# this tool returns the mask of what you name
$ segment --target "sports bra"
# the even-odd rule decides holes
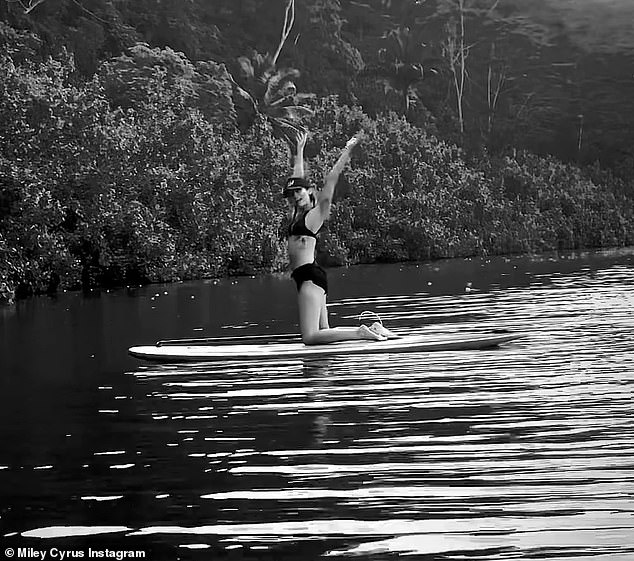
[[[288,235],[291,236],[309,236],[317,239],[318,234],[321,229],[321,226],[317,232],[313,232],[307,227],[305,223],[305,219],[307,212],[300,214],[298,218],[293,220],[289,226]]]

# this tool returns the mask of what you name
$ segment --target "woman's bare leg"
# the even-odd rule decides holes
[[[385,337],[375,333],[365,326],[356,327],[320,328],[321,323],[320,319],[325,305],[325,294],[322,288],[309,281],[305,281],[302,285],[298,294],[300,329],[303,342],[308,345],[323,344],[340,341],[365,339],[370,340],[385,340]]]
[[[326,299],[326,295],[324,295],[323,302],[320,314],[319,321],[319,329],[321,330],[330,328],[329,323],[327,305]]]

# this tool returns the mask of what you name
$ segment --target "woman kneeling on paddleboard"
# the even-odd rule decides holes
[[[378,322],[369,327],[362,325],[358,327],[339,327],[333,328],[329,326],[326,302],[328,288],[326,272],[315,261],[316,240],[319,231],[329,216],[334,190],[342,170],[350,159],[352,150],[362,139],[361,133],[349,139],[338,160],[326,176],[323,189],[315,190],[305,178],[304,167],[304,150],[307,139],[307,133],[303,132],[297,136],[297,145],[292,177],[287,180],[283,193],[288,202],[288,215],[290,222],[288,233],[288,250],[292,277],[297,284],[300,328],[303,342],[308,345],[323,344],[333,342],[359,339],[374,340],[384,340],[395,335],[385,328]]]

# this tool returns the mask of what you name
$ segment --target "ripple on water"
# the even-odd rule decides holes
[[[129,505],[130,496],[147,487],[145,523],[129,526],[44,528],[25,531],[24,536],[46,538],[108,532],[124,535],[123,543],[138,538],[180,536],[179,548],[204,552],[211,546],[257,557],[257,547],[274,553],[281,547],[307,547],[318,556],[385,559],[385,555],[424,555],[431,559],[540,559],[610,561],[634,559],[633,428],[631,402],[634,379],[634,295],[634,269],[626,265],[597,270],[527,275],[517,286],[479,287],[475,281],[469,294],[441,294],[426,292],[338,300],[329,306],[338,319],[356,318],[360,309],[377,309],[384,323],[406,333],[484,333],[500,327],[529,332],[527,338],[496,350],[337,357],[312,361],[144,366],[132,373],[144,399],[137,404],[138,434],[149,441],[136,446],[141,453],[134,463],[112,463],[114,482],[135,482],[136,491],[82,493],[80,499],[116,509]],[[129,447],[96,448],[95,457],[117,459]],[[116,394],[130,394],[113,386]]]

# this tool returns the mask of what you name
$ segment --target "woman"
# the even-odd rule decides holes
[[[362,325],[358,327],[342,327],[330,328],[328,320],[326,302],[328,287],[326,273],[315,261],[315,252],[317,235],[324,221],[328,219],[335,188],[340,174],[350,158],[352,150],[363,137],[359,133],[348,141],[339,158],[325,178],[323,190],[315,190],[305,178],[303,153],[307,139],[307,133],[298,134],[297,147],[292,177],[288,179],[284,191],[284,197],[288,200],[290,224],[288,234],[288,250],[292,277],[297,284],[300,328],[303,342],[308,345],[322,344],[340,341],[363,339],[372,340],[384,340],[395,335],[385,328],[378,322],[369,327]]]

